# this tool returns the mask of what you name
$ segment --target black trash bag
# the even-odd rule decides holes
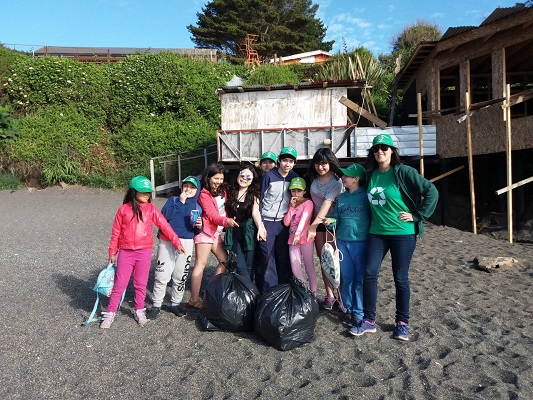
[[[293,277],[290,283],[277,285],[261,295],[258,301],[254,321],[254,331],[270,345],[281,351],[290,350],[303,344],[311,342],[319,313],[319,305],[315,297],[305,284]]]
[[[215,330],[223,330],[235,332],[253,331],[254,315],[259,295],[259,291],[253,282],[247,277],[241,276],[236,272],[237,261],[235,253],[230,251],[225,265],[228,271],[224,273],[212,276],[207,285],[205,291],[205,295],[202,308],[200,312],[200,322],[204,330],[214,331]]]

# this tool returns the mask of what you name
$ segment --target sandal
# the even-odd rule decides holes
[[[189,299],[188,305],[193,308],[200,309],[203,307],[203,302],[201,298],[199,298],[199,299],[193,302],[190,300]]]

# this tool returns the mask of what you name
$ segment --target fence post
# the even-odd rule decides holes
[[[155,190],[155,178],[154,163],[153,159],[150,159],[150,170],[152,189],[152,199],[155,199],[156,195]]]
[[[178,181],[181,182],[182,180],[181,175],[182,177],[181,166],[181,156],[182,155],[178,154]]]
[[[208,148],[204,147],[204,164],[205,164],[204,168],[207,168],[208,164],[208,158],[207,149]]]

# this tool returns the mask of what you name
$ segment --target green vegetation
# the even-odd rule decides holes
[[[330,61],[322,65],[265,65],[251,67],[191,59],[173,53],[143,54],[130,56],[115,64],[82,63],[72,59],[53,57],[35,58],[0,46],[0,171],[1,187],[11,187],[7,176],[15,179],[14,185],[29,181],[52,185],[62,182],[99,187],[123,187],[134,174],[149,174],[149,160],[153,157],[189,151],[215,143],[215,131],[220,128],[220,102],[215,93],[216,88],[224,85],[236,75],[250,85],[282,84],[334,79],[353,79],[358,56],[361,61],[379,116],[383,118],[390,106],[395,55],[410,55],[420,40],[435,40],[440,34],[435,26],[420,23],[408,27],[397,37],[393,55],[381,55],[378,61],[365,47],[335,55]],[[287,2],[236,2],[243,7],[238,24],[226,31],[235,33],[234,39],[218,34],[219,44],[207,40],[203,29],[218,27],[222,19],[207,21],[208,14],[230,4],[226,0],[213,0],[206,5],[199,16],[199,28],[189,26],[198,44],[238,53],[238,45],[246,33],[259,33],[262,38],[257,46],[264,54],[287,54],[316,49],[330,50],[332,42],[324,42],[325,28],[315,16],[318,7],[309,0],[294,0]],[[162,181],[162,165],[156,162],[156,180]],[[236,11],[231,8],[224,8],[227,17]],[[256,15],[257,21],[245,20],[250,15]],[[253,6],[255,12],[243,12]]]
[[[22,181],[12,174],[7,172],[0,172],[0,190],[10,189],[12,190],[22,188],[24,185]]]

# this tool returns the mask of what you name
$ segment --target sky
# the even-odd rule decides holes
[[[165,48],[193,48],[194,44],[186,27],[197,24],[197,14],[208,1],[201,0],[2,0],[2,16],[0,26],[0,43],[9,48],[25,51],[35,50],[43,46]],[[334,40],[333,54],[343,50],[343,38],[348,50],[364,45],[376,55],[391,52],[391,38],[399,34],[404,28],[420,19],[438,25],[443,34],[449,27],[468,26],[478,26],[496,7],[511,7],[521,0],[405,0],[401,1],[389,0],[360,1],[354,0],[313,0],[319,7],[316,16],[322,20],[327,29],[325,40]]]

